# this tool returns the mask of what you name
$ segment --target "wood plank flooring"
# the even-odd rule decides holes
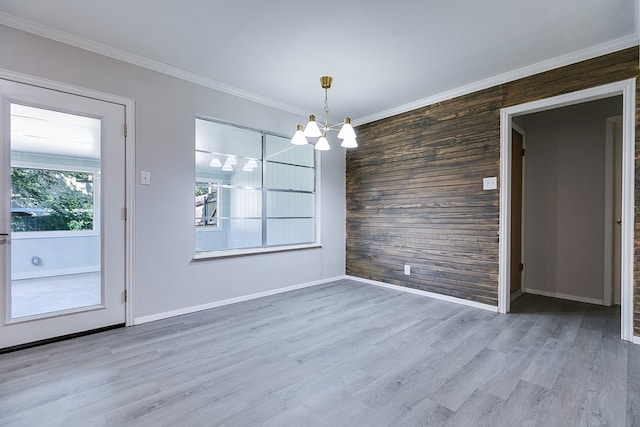
[[[503,315],[346,280],[160,321],[0,355],[0,426],[485,426],[640,426],[640,347],[619,340],[620,310],[526,295],[512,304],[513,314]]]

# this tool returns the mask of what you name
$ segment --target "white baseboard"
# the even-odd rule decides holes
[[[252,294],[242,296],[213,302],[196,306],[193,306],[147,316],[137,317],[133,320],[133,325],[137,325],[191,313],[232,304],[264,297],[323,284],[343,279],[345,276],[334,277],[300,284]]]
[[[132,324],[137,325],[209,309],[287,292],[329,283],[334,281],[346,279],[427,297],[454,303],[493,312],[497,312],[497,307],[490,305],[425,291],[352,276],[344,275],[300,284],[272,290],[228,299],[166,312],[135,318]],[[534,294],[589,303],[602,305],[603,301],[544,291],[526,289],[526,293]],[[633,336],[632,343],[640,345],[640,336]]]
[[[565,294],[534,289],[526,288],[525,293],[533,294],[567,300],[586,303],[598,305],[604,305],[604,299],[597,299],[587,298],[579,296]]]
[[[99,272],[100,270],[100,266],[87,266],[85,267],[75,267],[59,269],[55,269],[34,271],[16,272],[12,273],[11,280],[20,280],[36,278],[52,277],[57,276],[69,275],[86,273]]]
[[[494,312],[498,310],[497,306],[493,306],[486,304],[449,296],[407,287],[389,284],[382,282],[351,276],[345,276],[348,279],[364,283],[387,288],[409,293],[415,294],[436,299],[468,306]]]

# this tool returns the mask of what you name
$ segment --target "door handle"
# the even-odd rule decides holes
[[[621,225],[622,221],[621,219],[617,219],[616,222],[617,225]]]

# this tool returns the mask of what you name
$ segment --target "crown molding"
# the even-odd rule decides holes
[[[0,24],[85,50],[151,70],[240,98],[280,110],[302,116],[306,116],[307,112],[297,107],[255,94],[202,76],[176,67],[100,43],[18,17],[4,12],[0,12]]]
[[[170,65],[87,39],[0,11],[0,24],[108,57],[151,70],[256,103],[301,116],[306,116],[307,112],[301,108],[258,95]],[[640,0],[636,0],[636,33],[632,35],[514,70],[405,104],[353,120],[354,127],[403,113],[519,79],[634,46],[640,45]]]
[[[547,60],[488,78],[425,98],[380,112],[353,120],[354,126],[361,125],[393,116],[460,96],[465,95],[519,79],[551,70],[635,46],[640,45],[640,37],[637,32],[635,34],[565,55]],[[640,25],[640,19],[637,24]]]

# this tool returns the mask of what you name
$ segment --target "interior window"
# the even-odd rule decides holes
[[[315,243],[315,202],[316,198],[315,179],[315,153],[312,146],[294,146],[286,138],[259,131],[203,119],[196,119],[195,186],[195,207],[196,252],[203,252]]]

